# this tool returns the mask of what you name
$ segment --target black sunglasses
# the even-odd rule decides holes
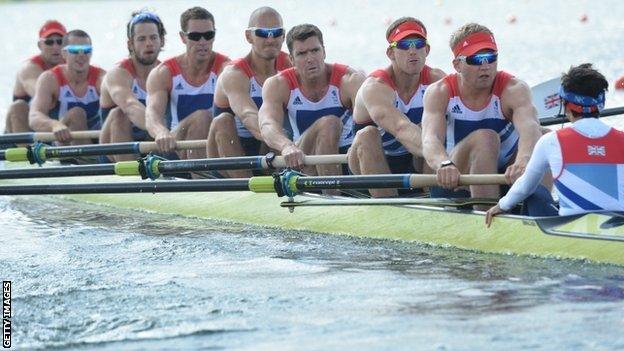
[[[46,39],[42,39],[42,41],[45,45],[50,46],[51,46],[55,43],[60,46],[61,44],[62,46],[62,38],[58,38],[56,39],[52,38],[48,38]]]
[[[189,40],[195,41],[199,41],[202,37],[206,40],[211,40],[215,37],[215,33],[217,33],[213,30],[209,31],[203,32],[192,32],[184,33]]]

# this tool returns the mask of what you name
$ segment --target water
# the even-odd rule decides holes
[[[13,344],[15,349],[123,350],[220,349],[261,350],[469,350],[481,349],[592,350],[624,350],[624,268],[526,257],[491,255],[398,242],[349,238],[300,232],[283,232],[242,225],[125,211],[40,198],[5,198],[0,198],[0,277],[13,281]],[[418,15],[429,27],[431,45],[430,64],[451,72],[450,53],[446,43],[451,30],[465,21],[478,21],[493,28],[501,48],[500,68],[513,72],[531,85],[548,80],[574,64],[591,61],[612,81],[624,73],[620,44],[624,39],[623,12],[619,2],[524,1],[512,2],[496,1],[472,3],[442,1],[398,2],[268,2],[283,13],[287,26],[303,22],[317,23],[324,32],[329,61],[344,62],[367,71],[385,65],[384,20],[402,15]],[[0,119],[6,113],[14,77],[21,60],[33,54],[37,28],[46,18],[58,18],[70,28],[80,27],[92,34],[95,48],[93,62],[107,68],[124,56],[124,24],[130,11],[145,6],[147,2],[95,2],[1,3],[2,64],[0,71]],[[205,1],[201,4],[215,13],[218,33],[215,49],[236,58],[248,51],[241,34],[251,10],[259,4],[249,1],[224,2]],[[182,51],[176,34],[179,12],[198,3],[186,1],[168,2],[153,1],[148,4],[162,16],[169,31],[164,58]],[[622,105],[624,94],[613,91],[608,94],[608,108]],[[509,25],[504,18],[511,13],[518,17],[517,24]],[[585,25],[576,19],[584,12],[590,19]],[[622,127],[621,116],[609,121]],[[452,25],[444,25],[445,17],[451,18]]]

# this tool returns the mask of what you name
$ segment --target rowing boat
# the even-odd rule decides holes
[[[142,193],[128,194],[89,194],[57,195],[66,200],[87,202],[135,210],[222,220],[290,230],[298,230],[383,239],[413,241],[421,243],[454,247],[491,253],[529,255],[543,257],[588,260],[592,262],[624,265],[624,215],[612,213],[597,213],[578,216],[537,218],[514,215],[497,216],[489,230],[484,226],[484,212],[461,209],[457,207],[461,200],[434,199],[358,199],[310,194],[300,194],[291,199],[285,197],[279,198],[274,194],[237,191],[219,192]],[[112,176],[65,178],[47,178],[45,183],[64,184],[119,183],[130,182],[134,180]],[[14,179],[2,180],[2,184],[33,184],[32,180]]]

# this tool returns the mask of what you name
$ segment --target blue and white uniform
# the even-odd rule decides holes
[[[351,145],[353,138],[353,123],[352,112],[343,105],[340,98],[340,86],[342,78],[348,69],[348,66],[340,64],[329,65],[331,72],[329,86],[326,94],[319,101],[315,102],[311,101],[304,95],[300,89],[295,69],[291,68],[279,73],[286,78],[290,89],[290,96],[286,108],[288,117],[293,133],[293,141],[298,141],[302,134],[315,122],[319,119],[325,116],[332,115],[341,119],[343,125],[341,137],[339,143],[339,147],[343,148]]]
[[[132,60],[128,58],[124,59],[118,65],[123,68],[133,77],[131,89],[133,95],[138,101],[144,105],[146,105],[147,93],[141,86],[139,82]],[[143,141],[148,139],[148,135],[147,131],[143,130],[136,126],[137,125],[132,124],[132,132],[133,140],[138,141]],[[113,108],[118,107],[115,105],[111,106],[101,106],[101,113],[102,121],[105,121],[108,115]]]
[[[192,85],[182,71],[176,57],[164,61],[163,63],[169,70],[172,78],[171,82],[169,102],[169,106],[171,118],[168,122],[168,126],[170,130],[175,129],[180,122],[197,110],[208,110],[212,109],[215,90],[218,73],[220,72],[224,62],[228,60],[227,56],[215,52],[214,60],[208,77],[205,81],[198,85]]]
[[[446,151],[450,154],[453,148],[467,136],[474,131],[481,129],[491,129],[499,134],[501,145],[498,162],[498,168],[502,169],[507,165],[513,157],[518,147],[519,136],[510,120],[503,114],[501,99],[502,92],[513,76],[503,71],[498,71],[494,83],[490,100],[481,110],[473,110],[467,107],[463,102],[459,92],[459,88],[457,78],[457,74],[450,74],[444,78],[444,83],[448,86],[449,92],[449,100],[446,115],[447,122],[446,127]]]
[[[369,76],[379,78],[382,82],[390,87],[395,92],[395,108],[409,118],[412,123],[419,125],[422,121],[423,105],[423,98],[426,89],[431,82],[430,77],[431,68],[425,65],[420,74],[420,78],[417,89],[408,102],[403,101],[399,95],[397,87],[387,70],[380,69],[372,72]],[[382,147],[386,156],[394,157],[409,154],[408,150],[390,133],[385,131],[382,127],[378,127],[382,140]],[[356,125],[356,130],[363,128],[364,126],[374,124],[373,120]]]
[[[97,86],[97,82],[100,75],[103,71],[100,67],[89,66],[88,77],[88,84],[86,92],[83,96],[77,96],[67,80],[63,70],[64,65],[60,65],[50,69],[54,75],[59,87],[57,105],[49,112],[49,116],[54,119],[58,119],[65,116],[69,110],[75,107],[81,108],[86,112],[88,130],[99,130],[101,127],[101,121],[99,113],[99,92]]]

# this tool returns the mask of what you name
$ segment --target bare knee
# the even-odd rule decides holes
[[[23,100],[15,100],[9,107],[8,112],[9,116],[16,116],[14,117],[23,116],[28,116],[29,106],[27,102]]]
[[[233,115],[229,113],[222,113],[212,119],[211,127],[216,131],[224,131],[234,129],[236,128],[235,119]]]
[[[323,140],[335,140],[337,141],[342,133],[342,128],[343,126],[341,121],[338,117],[331,115],[325,116],[314,122],[318,125],[319,134],[323,136]]]
[[[129,119],[122,110],[118,107],[117,107],[113,109],[112,109],[106,118],[106,122],[112,125],[119,126],[127,126],[127,127],[131,126],[131,123]]]

